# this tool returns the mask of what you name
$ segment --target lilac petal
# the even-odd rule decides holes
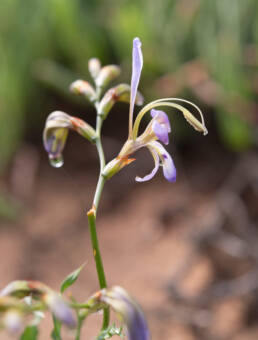
[[[165,178],[170,182],[175,182],[176,180],[176,169],[173,161],[170,155],[161,144],[155,141],[149,143],[149,145],[154,148],[159,155],[160,158],[162,162],[163,168],[163,173]]]
[[[140,78],[142,68],[143,64],[143,58],[141,48],[141,42],[139,38],[134,38],[133,42],[132,63],[132,67],[131,88],[130,106],[130,110],[132,113],[134,107],[136,96]]]
[[[154,159],[155,166],[154,167],[150,174],[147,175],[142,178],[137,176],[135,179],[138,182],[142,182],[147,181],[153,178],[157,172],[159,167],[159,156],[155,149],[148,147]]]
[[[151,112],[150,111],[152,117],[159,123],[163,125],[167,128],[168,133],[171,132],[171,128],[169,119],[166,113],[160,110],[158,110],[152,109]]]
[[[155,119],[152,125],[152,128],[154,132],[158,139],[166,145],[169,144],[168,130],[167,129],[165,125],[161,124],[159,124]]]
[[[163,165],[163,173],[165,178],[170,182],[175,182],[176,180],[176,169],[173,161],[171,156],[170,155],[166,150],[162,155],[161,158]]]

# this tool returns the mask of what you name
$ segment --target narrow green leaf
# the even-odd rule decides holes
[[[85,265],[85,263],[82,265],[77,269],[68,275],[64,281],[62,282],[60,290],[63,295],[64,291],[72,285],[74,284],[74,283],[77,279],[81,271]]]
[[[37,326],[33,326],[35,325],[31,326],[27,326],[24,331],[20,338],[20,340],[37,340],[38,336],[38,330]]]

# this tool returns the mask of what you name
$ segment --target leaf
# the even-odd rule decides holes
[[[111,325],[106,329],[102,331],[101,332],[96,339],[97,340],[101,340],[110,339],[112,336],[117,335],[121,337],[122,338],[124,338],[124,335],[122,331],[123,330],[122,327],[117,328],[114,323]]]
[[[68,275],[64,281],[62,282],[60,290],[63,295],[64,291],[72,285],[74,284],[74,283],[77,279],[81,271],[85,265],[85,263],[82,265],[77,269]]]
[[[35,325],[31,326],[27,326],[24,331],[20,338],[20,340],[37,340],[38,336],[38,330],[37,326],[33,326]]]

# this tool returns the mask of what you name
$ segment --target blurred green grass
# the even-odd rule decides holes
[[[214,121],[222,142],[225,146],[235,150],[244,150],[255,144],[257,106],[255,102],[258,90],[256,69],[258,65],[258,2],[254,0],[179,0],[148,1],[138,0],[111,0],[107,1],[57,0],[1,0],[0,7],[0,171],[4,169],[23,140],[25,132],[29,133],[33,127],[40,135],[42,127],[36,124],[45,118],[48,98],[53,91],[68,93],[67,82],[78,75],[82,78],[88,77],[87,68],[87,60],[94,56],[98,57],[105,63],[118,63],[123,65],[123,80],[130,81],[132,37],[139,36],[143,42],[144,59],[145,63],[141,86],[141,90],[150,97],[155,98],[161,95],[181,96],[187,93],[194,100],[214,114]],[[51,90],[46,90],[42,83],[50,85]]]

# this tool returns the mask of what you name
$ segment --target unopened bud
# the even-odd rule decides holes
[[[56,318],[69,327],[73,327],[72,328],[76,326],[76,321],[71,309],[62,299],[58,294],[52,292],[48,292],[44,297],[44,301]]]
[[[30,290],[31,292],[29,285],[27,281],[17,280],[18,281],[13,281],[6,286],[0,293],[0,297],[11,296],[22,298],[30,294]]]
[[[96,98],[96,93],[92,86],[91,86],[89,82],[82,80],[77,80],[71,84],[70,87],[70,91],[76,94],[85,96],[89,101],[93,102]]]
[[[23,326],[22,323],[22,317],[21,313],[15,310],[10,310],[4,314],[3,319],[3,324],[6,329],[11,333],[15,333],[20,332]]]
[[[95,58],[91,58],[88,62],[88,68],[91,75],[94,80],[98,75],[100,71],[101,67],[101,64],[99,59]]]
[[[94,129],[90,125],[84,121],[76,117],[73,117],[61,111],[55,111],[49,115],[46,122],[44,131],[43,136],[43,140],[45,149],[48,153],[51,165],[55,167],[59,167],[63,165],[62,152],[65,146],[68,133],[68,129],[74,130],[84,137],[88,139],[89,141],[94,142],[96,134]]]
[[[98,114],[103,116],[104,120],[108,114],[115,103],[119,101],[124,102],[130,102],[130,92],[131,90],[129,85],[127,84],[121,84],[117,86],[108,90],[102,99],[99,105],[98,110]],[[134,102],[138,105],[142,105],[143,103],[143,97],[138,91],[136,97],[136,102]]]
[[[96,79],[96,85],[99,87],[104,87],[107,85],[120,74],[120,69],[118,66],[114,65],[107,65],[101,69]]]

